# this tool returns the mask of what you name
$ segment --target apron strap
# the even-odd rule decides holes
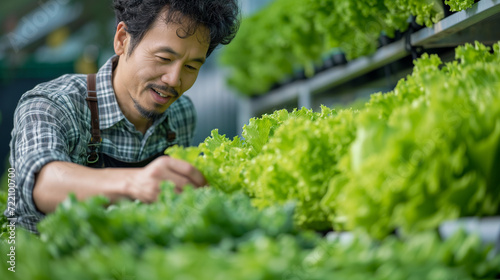
[[[96,88],[96,74],[87,74],[87,96],[86,98],[87,104],[91,112],[91,138],[88,144],[89,151],[87,154],[87,165],[91,167],[143,167],[159,156],[163,155],[163,151],[149,158],[139,162],[124,162],[116,159],[105,154],[100,154],[99,150],[102,140],[100,133],[99,119],[98,102]],[[167,139],[169,143],[176,139],[176,132],[167,129]]]
[[[168,124],[167,126],[167,142],[168,140],[167,144],[169,142],[173,142],[176,138],[176,132],[172,131],[173,130],[168,129]],[[167,118],[167,124],[168,122],[168,116]]]
[[[93,164],[99,160],[99,155],[97,152],[102,140],[100,134],[98,105],[96,89],[96,74],[87,74],[87,95],[86,100],[89,108],[91,112],[91,138],[88,144],[89,149],[90,147],[90,152],[87,156],[87,163]]]

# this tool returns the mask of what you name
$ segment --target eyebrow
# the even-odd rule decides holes
[[[175,56],[179,57],[181,55],[172,49],[173,48],[167,47],[163,47],[159,49],[158,52],[164,52],[169,53]],[[190,61],[198,62],[202,64],[204,64],[206,60],[205,58],[201,57],[199,58],[190,59],[192,60]]]

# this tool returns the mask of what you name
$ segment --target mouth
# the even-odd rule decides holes
[[[164,92],[150,86],[149,90],[151,94],[153,101],[157,104],[154,106],[164,106],[172,102],[172,100],[175,100],[178,95],[175,94],[176,92],[172,90],[167,89],[165,93]]]
[[[153,88],[151,88],[152,90],[160,96],[164,98],[172,97],[171,95],[167,95]]]
[[[171,87],[154,85],[155,84],[148,85],[148,89],[154,102],[158,105],[155,106],[163,106],[170,103],[175,101],[180,95],[176,89]]]

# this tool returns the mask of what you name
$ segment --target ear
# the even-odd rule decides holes
[[[126,28],[126,24],[122,21],[120,22],[119,22],[117,26],[116,31],[114,38],[114,50],[116,54],[120,56],[120,55],[127,54],[128,49],[130,41],[130,37],[129,33],[125,30]]]

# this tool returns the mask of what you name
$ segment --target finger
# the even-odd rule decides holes
[[[149,184],[139,185],[135,185],[133,188],[133,198],[141,201],[147,203],[151,203],[156,201],[160,191],[159,183],[151,183]]]
[[[172,171],[187,179],[193,186],[198,187],[206,185],[207,183],[206,179],[200,171],[188,162],[178,159],[170,158],[168,165]]]
[[[188,185],[196,187],[189,179],[184,176],[181,175],[174,172],[170,172],[169,175],[165,175],[165,178],[161,181],[168,181],[174,184],[174,190],[177,194],[182,192],[184,187],[188,186]]]
[[[159,180],[149,177],[147,173],[146,173],[141,170],[141,172],[137,172],[132,176],[127,178],[126,190],[125,191],[131,199],[137,199],[143,202],[148,203],[155,202],[160,192],[160,185]]]
[[[153,161],[146,167],[147,171],[147,176],[161,180],[169,180],[173,182],[176,186],[181,187],[187,184],[191,184],[195,187],[205,186],[207,183],[202,173],[193,166],[187,162],[179,159],[175,159],[167,156],[161,156]]]

